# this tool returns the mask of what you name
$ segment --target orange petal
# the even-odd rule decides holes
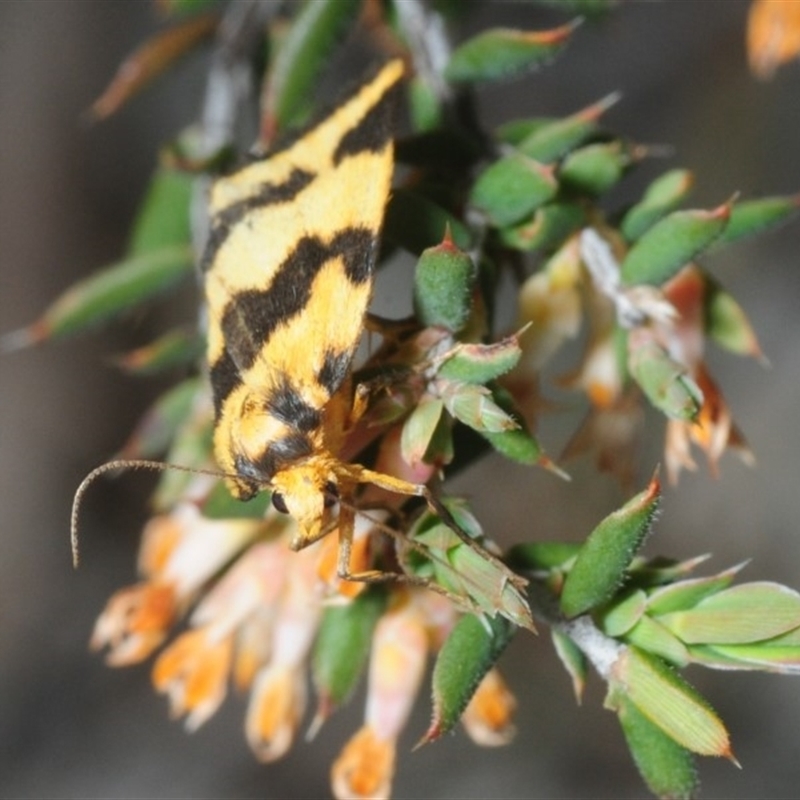
[[[474,742],[482,746],[500,746],[509,743],[516,732],[512,720],[517,704],[516,699],[507,686],[497,670],[493,669],[486,674],[465,710],[461,720],[467,732]]]
[[[163,641],[176,616],[176,603],[173,587],[165,584],[143,583],[117,591],[109,600],[105,609],[96,622],[89,646],[96,650],[108,646],[107,663],[112,666],[122,666],[140,662],[152,653]]]
[[[258,759],[264,762],[272,762],[282,757],[291,747],[306,706],[306,694],[303,671],[284,667],[267,667],[258,675],[250,698],[245,725],[247,740]]]
[[[331,781],[333,796],[339,800],[352,800],[356,798],[368,800],[386,800],[390,795],[395,763],[395,746],[393,741],[381,739],[371,727],[365,725],[352,737],[331,767]]]
[[[172,643],[156,660],[152,674],[152,679],[156,690],[168,695],[173,716],[187,714],[186,725],[189,730],[195,730],[214,714],[226,695],[232,654],[232,636],[219,637],[209,628],[200,628],[185,632]]]

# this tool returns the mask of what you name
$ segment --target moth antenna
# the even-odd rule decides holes
[[[84,496],[90,485],[100,476],[111,471],[127,469],[132,470],[136,469],[154,471],[175,470],[190,473],[222,478],[235,477],[223,472],[216,470],[189,467],[182,465],[143,459],[117,459],[105,463],[97,467],[88,473],[79,486],[74,495],[71,516],[70,538],[73,566],[76,569],[79,565],[78,518],[81,504]]]

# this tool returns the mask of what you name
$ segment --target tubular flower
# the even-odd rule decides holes
[[[367,701],[364,725],[347,743],[332,767],[331,778],[335,797],[379,800],[390,797],[395,761],[396,741],[408,718],[421,683],[431,643],[442,638],[443,631],[451,626],[454,618],[452,607],[448,602],[444,608],[441,597],[416,589],[396,594],[394,606],[383,616],[376,629],[372,644]]]
[[[705,337],[705,324],[704,309],[706,293],[706,283],[697,267],[687,266],[664,286],[664,294],[679,312],[678,320],[671,325],[658,327],[657,334],[671,356],[686,367],[690,376],[702,393],[703,400],[697,417],[693,420],[670,419],[667,425],[665,441],[665,461],[669,480],[675,484],[682,469],[696,470],[696,464],[691,454],[692,442],[705,452],[712,473],[716,474],[719,459],[727,447],[734,448],[745,463],[752,465],[754,458],[743,436],[734,423],[730,409],[717,385],[712,378],[703,360]]]
[[[504,745],[510,742],[516,733],[512,720],[517,704],[516,699],[508,687],[497,669],[493,668],[484,677],[462,716],[461,722],[471,739],[479,745],[491,747]]]

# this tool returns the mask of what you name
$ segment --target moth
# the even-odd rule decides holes
[[[337,571],[341,577],[351,577],[349,563],[354,522],[353,497],[357,484],[371,483],[394,492],[425,497],[438,513],[446,512],[426,488],[337,458],[344,434],[362,411],[349,374],[371,296],[382,222],[393,173],[392,113],[404,69],[400,60],[389,61],[331,113],[279,149],[216,181],[211,192],[211,231],[202,262],[209,315],[208,362],[215,409],[214,453],[234,497],[246,501],[264,488],[271,488],[273,506],[295,518],[298,526],[290,546],[300,550],[338,527],[340,540]]]

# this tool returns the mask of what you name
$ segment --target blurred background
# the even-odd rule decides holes
[[[113,590],[131,582],[149,479],[133,476],[100,484],[87,502],[82,525],[83,567],[76,573],[69,562],[68,521],[73,492],[86,472],[114,452],[162,384],[124,377],[108,364],[108,356],[149,339],[167,310],[161,306],[95,334],[0,357],[0,797],[328,797],[328,765],[362,716],[358,697],[309,744],[298,742],[289,758],[268,767],[257,764],[243,739],[243,698],[230,697],[213,719],[191,737],[168,718],[166,702],[151,690],[148,666],[111,671],[86,648],[94,620]],[[83,115],[122,59],[157,26],[150,3],[6,0],[0,4],[0,333],[25,326],[69,283],[118,257],[159,145],[195,117],[203,93],[203,56],[193,56],[107,123],[87,126]],[[770,83],[758,83],[747,70],[744,43],[748,1],[686,0],[682,2],[624,2],[604,20],[583,26],[556,64],[528,78],[480,93],[480,109],[490,124],[525,115],[565,115],[617,89],[624,99],[605,117],[609,127],[642,143],[672,145],[674,156],[639,170],[639,188],[668,166],[690,167],[697,175],[692,205],[712,207],[739,190],[747,197],[800,191],[800,63],[785,66]],[[664,494],[663,512],[646,551],[684,558],[712,551],[711,571],[751,558],[743,580],[772,579],[800,588],[800,424],[800,223],[736,247],[704,262],[748,311],[772,368],[712,352],[711,365],[757,458],[754,470],[727,455],[718,481],[704,467]],[[580,709],[546,636],[518,636],[501,663],[520,701],[517,739],[505,749],[480,750],[462,732],[412,754],[408,750],[426,726],[428,709],[423,701],[402,743],[394,796],[426,798],[619,798],[645,795],[613,715],[602,709],[602,686],[594,679]],[[741,771],[724,761],[700,760],[703,798],[795,797],[799,783],[800,687],[794,678],[713,672],[692,668],[686,676],[709,698],[728,725]],[[452,491],[469,495],[487,530],[499,537],[525,519],[531,538],[579,540],[623,498],[610,477],[597,477],[589,460],[568,464],[573,483],[506,464],[497,457],[458,477]],[[455,38],[491,23],[546,27],[564,19],[531,4],[494,1],[477,5]],[[550,454],[557,455],[581,415],[568,409],[544,420],[539,433]],[[662,424],[654,416],[640,471],[642,486],[660,458]],[[378,286],[378,299],[392,287]]]

